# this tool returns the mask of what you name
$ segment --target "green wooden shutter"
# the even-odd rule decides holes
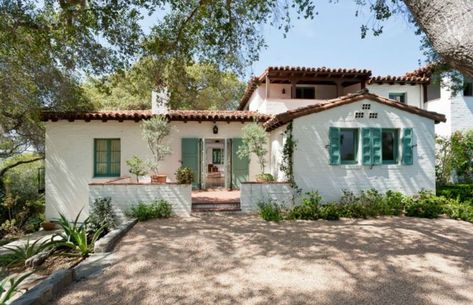
[[[340,129],[335,127],[330,127],[329,132],[329,156],[330,164],[333,165],[337,165],[341,163],[340,144]]]
[[[371,129],[369,128],[363,128],[362,131],[362,164],[365,165],[372,165],[372,159],[371,138]]]
[[[379,128],[371,128],[371,147],[372,157],[371,155],[373,165],[378,165],[382,164],[382,130]]]
[[[411,128],[406,128],[403,130],[402,149],[402,163],[405,165],[412,165],[413,163],[413,129]]]
[[[119,177],[120,175],[121,158],[120,139],[94,139],[94,177]]]
[[[241,182],[247,181],[249,176],[249,165],[250,161],[248,157],[240,158],[237,154],[238,149],[242,144],[243,142],[241,138],[233,138],[232,141],[232,158],[231,165],[232,171],[231,175],[232,179],[232,189],[239,189]]]
[[[182,166],[190,167],[194,175],[194,179],[192,184],[194,188],[200,188],[201,184],[200,155],[201,149],[201,143],[200,139],[196,138],[181,138],[181,158]]]

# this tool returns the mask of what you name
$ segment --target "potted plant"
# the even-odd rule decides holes
[[[128,165],[130,173],[136,176],[136,182],[139,183],[139,177],[142,176],[146,175],[148,171],[147,166],[147,164],[139,157],[135,155],[133,155],[131,159],[127,160],[126,163]]]
[[[164,143],[164,139],[170,134],[170,127],[168,121],[165,116],[161,115],[157,115],[148,120],[143,121],[143,137],[147,142],[153,156],[153,160],[149,163],[149,167],[153,173],[151,176],[151,183],[166,183],[166,175],[159,174],[159,163],[164,160],[165,157],[171,153],[171,150],[168,144]]]
[[[265,158],[268,152],[267,147],[268,147],[267,136],[265,129],[261,125],[257,123],[250,123],[243,127],[242,132],[242,144],[237,151],[237,155],[241,158],[249,157],[251,154],[255,154],[258,160],[261,171],[256,177],[257,182],[267,182],[274,181],[274,177],[270,174],[265,172],[266,159]]]
[[[57,229],[57,227],[56,223],[49,221],[45,221],[41,223],[41,225],[43,229],[43,230],[47,231],[51,231]]]

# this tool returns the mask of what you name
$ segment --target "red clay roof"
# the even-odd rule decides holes
[[[338,98],[319,104],[311,105],[299,108],[275,115],[275,116],[263,124],[267,131],[273,130],[297,118],[314,113],[320,112],[340,106],[365,99],[371,100],[393,107],[431,119],[437,123],[446,121],[445,115],[424,110],[417,107],[411,106],[370,93],[366,90],[361,90],[361,91]]]
[[[386,84],[384,83],[391,84],[399,84],[403,85],[407,84],[412,85],[422,84],[426,84],[430,83],[430,77],[422,76],[424,77],[414,76],[374,76],[376,77],[372,77],[368,80],[368,84]]]
[[[271,118],[271,116],[255,112],[247,111],[234,111],[212,110],[170,110],[166,117],[172,121],[214,121],[224,121],[249,122],[253,121],[264,122]],[[111,111],[89,112],[41,112],[41,121],[50,121],[67,120],[71,121],[78,120],[86,120],[84,121],[99,120],[103,121],[112,120],[116,120],[120,122],[127,120],[131,120],[138,121],[151,118],[153,115],[150,110],[138,110],[134,111]]]

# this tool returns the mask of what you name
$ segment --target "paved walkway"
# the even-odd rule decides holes
[[[50,231],[41,230],[30,234],[28,234],[18,239],[0,247],[0,255],[4,255],[11,251],[10,250],[4,247],[13,247],[22,246],[26,244],[29,240],[30,244],[31,244],[40,239],[41,241],[50,240],[53,235],[59,232],[60,232],[59,228],[58,230]]]
[[[132,304],[136,305],[155,304],[259,304],[378,305],[473,305],[473,224],[448,219],[384,218],[369,220],[315,221],[283,222],[279,224],[263,222],[255,216],[231,215],[213,215],[183,219],[175,218],[138,223],[121,242],[117,250],[118,262],[98,277],[73,284],[54,305],[88,304]]]

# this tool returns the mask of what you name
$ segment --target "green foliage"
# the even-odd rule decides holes
[[[24,265],[25,261],[35,255],[48,249],[54,245],[48,240],[43,240],[39,239],[30,244],[29,238],[24,245],[12,246],[4,246],[4,248],[10,251],[7,254],[0,256],[0,265],[9,267],[14,266]]]
[[[77,216],[73,222],[70,222],[64,215],[60,214],[60,218],[58,221],[58,223],[61,228],[63,232],[55,234],[53,238],[58,238],[60,239],[54,242],[55,247],[63,247],[68,248],[74,252],[73,256],[74,255],[79,255],[83,257],[87,257],[91,253],[93,252],[93,246],[95,242],[100,236],[102,233],[103,229],[101,228],[89,235],[88,233],[89,231],[88,224],[89,226],[89,218],[85,219],[80,225],[78,221],[81,213],[80,211]]]
[[[256,175],[256,180],[260,182],[274,182],[275,180],[272,174],[267,173],[264,173]]]
[[[464,201],[473,200],[473,184],[448,184],[450,185],[445,185],[437,187],[437,191],[436,192],[437,196],[443,196],[447,198],[457,199],[457,197],[460,201]]]
[[[146,162],[136,155],[133,155],[131,159],[127,160],[126,163],[129,168],[129,172],[134,175],[136,176],[137,184],[139,181],[139,177],[147,174],[148,170]]]
[[[194,179],[194,175],[191,168],[190,167],[180,166],[176,172],[176,180],[178,184],[192,184],[192,183]]]
[[[172,205],[164,200],[158,200],[160,201],[155,201],[149,204],[141,202],[136,205],[132,206],[130,210],[127,214],[131,217],[136,218],[140,221],[145,221],[150,219],[159,218],[166,218],[172,216]]]
[[[261,174],[265,173],[265,166],[266,162],[265,158],[268,151],[267,146],[268,142],[267,135],[265,130],[260,124],[256,123],[251,123],[245,125],[242,129],[242,144],[237,151],[237,155],[241,158],[250,157],[251,154],[255,154],[258,160],[260,166]]]
[[[400,216],[403,214],[404,208],[406,201],[406,196],[399,192],[395,192],[390,190],[385,194],[384,202],[385,201],[383,208],[383,215],[392,216]]]
[[[89,226],[88,229],[94,232],[102,229],[104,234],[111,230],[115,228],[117,224],[116,214],[114,213],[110,197],[105,197],[103,198],[97,198],[93,203],[91,208],[90,215],[88,221]]]
[[[0,305],[5,305],[10,303],[9,301],[15,294],[18,290],[19,285],[28,277],[33,273],[27,273],[16,277],[8,277],[0,281]]]
[[[336,203],[326,203],[328,204],[321,205],[319,214],[321,219],[330,220],[338,220],[340,217],[340,208],[338,204]]]
[[[463,202],[463,203],[456,199],[447,199],[446,202],[443,207],[443,212],[449,217],[453,219],[459,219],[473,223],[473,203],[471,202]]]
[[[283,220],[283,214],[282,207],[278,204],[276,202],[270,201],[266,202],[262,201],[257,204],[259,211],[259,215],[266,221],[271,221],[278,222],[282,220]]]
[[[437,185],[444,185],[450,182],[453,173],[455,172],[459,179],[468,182],[473,181],[473,130],[469,130],[464,132],[458,131],[455,132],[448,138],[437,137],[436,164]]]
[[[289,209],[287,215],[287,219],[313,220],[317,220],[320,216],[320,206],[321,197],[318,192],[308,192],[302,199],[302,205],[297,205]]]
[[[441,197],[436,197],[433,193],[425,191],[421,191],[417,196],[414,196],[407,200],[406,199],[405,211],[405,215],[410,217],[433,218],[437,218],[443,211],[442,205],[445,203],[445,198]]]
[[[282,152],[282,161],[280,166],[280,170],[284,173],[289,183],[294,187],[295,185],[294,173],[293,169],[294,163],[294,153],[297,147],[297,143],[293,136],[293,125],[291,121],[287,126],[285,132],[285,141]]]
[[[157,115],[148,120],[143,121],[142,124],[143,137],[147,142],[150,149],[153,155],[154,160],[151,162],[150,167],[156,175],[158,174],[159,162],[163,161],[167,155],[171,154],[171,150],[169,145],[164,143],[164,139],[170,134],[171,128],[168,121],[165,116]]]

